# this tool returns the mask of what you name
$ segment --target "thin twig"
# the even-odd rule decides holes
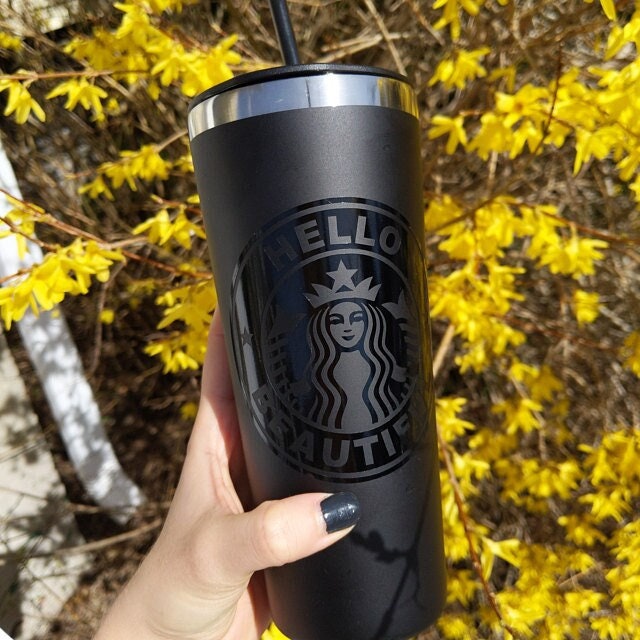
[[[636,246],[640,246],[640,236],[626,236],[616,235],[606,232],[581,224],[558,215],[542,211],[543,215],[552,219],[560,221],[570,226],[573,226],[578,231],[586,235],[614,244],[618,243]]]
[[[4,224],[8,227],[12,234],[23,237],[28,241],[33,243],[48,251],[53,251],[56,247],[24,232],[16,225],[5,216],[0,216],[0,223]],[[0,284],[14,277],[19,274],[11,274],[13,275],[6,276],[0,279]]]
[[[441,34],[436,30],[432,26],[422,13],[416,0],[405,0],[405,2],[409,7],[411,11],[418,21],[421,26],[437,41],[440,46],[445,46],[445,41]]]
[[[167,137],[164,141],[155,144],[156,150],[159,152],[163,150],[172,143],[185,137],[188,133],[186,127],[175,132],[171,135]]]
[[[612,346],[603,344],[574,335],[569,334],[565,331],[542,326],[533,322],[528,322],[510,315],[502,317],[505,324],[515,327],[529,333],[536,333],[573,344],[600,351],[606,353],[610,353],[614,354],[618,352],[617,348]]]
[[[120,71],[106,70],[100,71],[88,69],[84,71],[78,70],[72,71],[50,72],[21,72],[9,75],[0,75],[0,79],[10,81],[25,81],[32,82],[40,80],[45,80],[71,78],[78,77],[93,78],[109,76],[116,74],[120,74],[124,75],[129,73],[148,74],[148,70],[132,70]]]
[[[212,280],[212,275],[210,272],[198,271],[191,271],[172,266],[145,256],[141,256],[130,251],[122,250],[122,255],[131,260],[142,263],[172,274],[178,276],[192,277],[197,279],[206,280]]]
[[[379,34],[365,39],[359,38],[355,40],[350,44],[344,42],[334,46],[323,47],[322,51],[333,52],[321,57],[316,60],[320,63],[329,63],[377,46],[384,38]]]
[[[562,43],[560,43],[556,65],[556,71],[555,84],[550,107],[547,119],[543,125],[542,134],[535,148],[530,155],[530,160],[538,154],[541,149],[548,134],[553,121],[560,85],[560,80],[562,75],[563,59],[563,52]]]
[[[162,518],[157,518],[151,522],[129,531],[94,541],[69,547],[63,547],[49,551],[45,551],[28,553],[28,559],[37,558],[44,558],[75,555],[90,553],[121,543],[148,533],[160,527],[163,521]],[[16,552],[10,553],[0,554],[0,562],[22,558],[23,554]]]
[[[450,323],[441,341],[437,352],[433,360],[433,374],[434,380],[437,378],[445,357],[451,345],[451,343],[455,334],[455,329],[454,324]]]
[[[399,53],[389,33],[383,20],[372,1],[373,0],[365,0],[365,4],[368,10],[374,18],[383,37],[387,43],[391,54],[398,69],[403,75],[407,75],[406,67],[403,63]]]
[[[95,325],[94,345],[90,363],[87,369],[86,373],[89,378],[93,376],[98,366],[102,350],[103,336],[103,323],[100,318],[105,306],[107,293],[110,287],[113,283],[119,272],[124,268],[125,264],[121,263],[114,266],[110,273],[108,281],[102,285],[98,299],[97,316],[98,320]]]

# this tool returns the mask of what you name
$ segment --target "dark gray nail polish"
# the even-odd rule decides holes
[[[341,492],[332,495],[324,499],[321,503],[321,508],[326,527],[327,533],[331,533],[345,529],[356,524],[360,517],[360,504],[356,496],[350,492]]]

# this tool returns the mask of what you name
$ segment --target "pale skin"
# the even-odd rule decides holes
[[[326,548],[349,533],[352,527],[328,534],[319,504],[329,494],[311,493],[265,503],[245,513],[239,496],[247,493],[236,412],[224,347],[220,314],[216,313],[211,327],[203,372],[201,397],[182,472],[165,524],[155,544],[100,625],[94,640],[243,640],[258,639],[270,621],[269,605],[260,571],[300,559]]]

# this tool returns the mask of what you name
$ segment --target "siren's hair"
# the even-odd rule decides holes
[[[329,330],[329,319],[330,307],[326,305],[313,314],[308,326],[308,339],[311,349],[311,381],[317,393],[311,412],[314,419],[325,425],[334,425],[339,428],[347,399],[345,392],[338,384],[335,378],[334,373],[339,357],[339,352]]]
[[[308,326],[307,337],[311,350],[311,382],[317,393],[311,409],[311,418],[325,425],[340,428],[348,397],[335,378],[335,371],[341,352],[330,333],[329,317],[331,306],[326,305],[313,314]],[[367,383],[362,391],[362,398],[368,408],[373,422],[378,422],[389,416],[397,407],[400,402],[389,386],[395,363],[394,358],[387,344],[387,322],[382,310],[367,302],[357,300],[365,315],[365,329],[359,344],[359,350],[370,369],[370,375]]]
[[[363,396],[368,404],[373,420],[377,422],[384,418],[387,418],[398,405],[398,400],[391,390],[389,386],[395,363],[394,359],[387,345],[387,325],[382,311],[375,306],[364,304],[364,309],[367,316],[367,327],[371,328],[366,332],[362,351],[371,368],[371,374],[368,382],[363,391]]]

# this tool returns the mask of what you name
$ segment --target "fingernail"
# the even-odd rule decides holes
[[[360,504],[356,496],[350,492],[342,492],[333,494],[323,500],[320,505],[325,523],[327,533],[331,533],[345,529],[356,524],[360,517]]]

